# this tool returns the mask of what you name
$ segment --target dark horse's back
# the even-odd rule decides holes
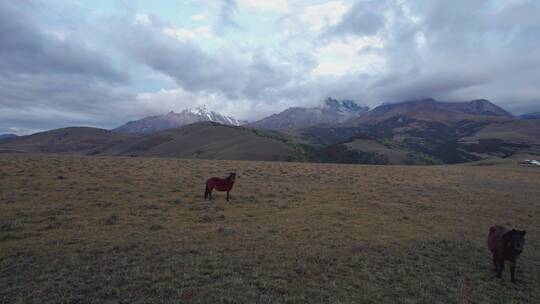
[[[497,225],[495,226],[490,227],[487,242],[489,250],[494,254],[497,250],[497,245],[502,238],[504,234],[508,231],[504,226]]]
[[[219,191],[228,191],[232,189],[233,183],[229,180],[216,177],[212,177],[214,178],[209,178],[206,183],[208,188],[214,188]]]

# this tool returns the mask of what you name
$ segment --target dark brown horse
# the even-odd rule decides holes
[[[228,177],[224,178],[213,177],[208,179],[206,182],[205,194],[204,195],[205,201],[208,197],[211,201],[212,199],[212,192],[214,189],[218,191],[226,191],[227,195],[226,200],[229,201],[229,193],[231,190],[234,184],[236,176],[236,173],[230,173]]]
[[[504,263],[506,259],[510,262],[511,281],[515,283],[515,268],[517,259],[523,250],[524,242],[525,230],[521,231],[513,229],[509,230],[502,226],[494,226],[489,229],[488,239],[487,242],[489,250],[493,253],[493,263],[497,274],[497,278],[501,278],[501,275],[504,268]]]

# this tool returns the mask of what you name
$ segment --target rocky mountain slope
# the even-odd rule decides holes
[[[261,129],[278,130],[291,130],[323,124],[336,124],[344,122],[352,118],[357,117],[362,113],[366,112],[368,108],[357,105],[354,101],[347,100],[339,101],[328,97],[324,102],[322,106],[310,108],[300,107],[291,107],[277,114],[272,115],[255,122],[249,124],[248,126]]]
[[[354,156],[364,162],[365,153],[370,153],[377,163],[392,163],[389,159],[397,159],[394,152],[389,154],[389,150],[405,151],[409,158],[400,157],[407,163],[460,163],[495,157],[508,157],[517,153],[540,153],[540,126],[534,123],[517,119],[508,112],[486,100],[479,100],[459,103],[439,102],[432,99],[424,99],[393,104],[382,105],[343,124],[329,127],[318,126],[301,130],[301,135],[309,142],[323,145],[324,149],[342,150],[350,155],[346,158],[349,163]],[[380,147],[379,152],[375,152],[374,147]],[[364,146],[358,143],[369,143]]]
[[[172,129],[198,122],[211,121],[226,125],[231,125],[238,126],[247,122],[241,121],[231,117],[222,115],[218,113],[209,110],[204,107],[198,107],[193,109],[187,109],[179,113],[176,113],[172,111],[164,115],[147,117],[139,120],[129,122],[113,130],[118,133],[124,133],[145,134],[157,132],[163,130]]]
[[[382,122],[391,118],[400,117],[405,117],[418,120],[440,122],[450,124],[469,119],[480,120],[484,117],[488,117],[488,120],[500,119],[501,120],[507,120],[514,119],[514,116],[496,105],[486,100],[475,100],[467,102],[440,102],[430,98],[428,99],[415,100],[389,104],[384,104],[373,109],[348,122],[349,125]]]

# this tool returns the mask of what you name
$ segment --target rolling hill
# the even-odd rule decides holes
[[[535,112],[533,113],[529,113],[518,116],[522,119],[529,120],[540,120],[540,112]]]
[[[66,153],[89,154],[108,154],[113,155],[121,151],[124,147],[137,140],[140,136],[128,134],[121,134],[102,129],[86,127],[68,127],[34,134],[26,136],[21,136],[0,144],[0,149],[17,151],[31,153]]]
[[[3,141],[4,141],[15,138],[18,136],[14,134],[0,134],[0,142]]]
[[[250,160],[287,160],[293,157],[297,153],[294,148],[281,139],[279,135],[268,132],[263,132],[241,127],[227,126],[211,122],[205,122],[188,125],[180,128],[160,132],[146,136],[121,152],[120,155],[159,157],[170,157],[216,159],[228,159],[233,160],[237,159]]]
[[[289,144],[277,133],[258,131],[240,127],[227,126],[212,122],[201,122],[178,128],[145,135],[129,134],[124,134],[102,129],[80,127],[64,128],[35,134],[28,136],[22,136],[4,143],[0,143],[0,150],[16,152],[39,153],[65,153],[91,155],[140,156],[157,157],[176,157],[189,158],[267,160],[287,160],[297,157],[298,152],[293,145]]]
[[[0,140],[4,140],[13,138],[17,137],[17,135],[9,133],[10,134],[0,134]]]

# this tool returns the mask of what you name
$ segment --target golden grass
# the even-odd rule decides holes
[[[28,155],[0,155],[0,303],[150,303],[522,303],[536,303],[540,297],[540,228],[539,169],[508,166],[480,166],[398,167],[265,162]],[[525,249],[518,263],[517,284],[510,284],[508,271],[503,273],[503,280],[495,279],[485,241],[488,228],[495,223],[527,230]],[[238,173],[237,183],[231,194],[231,202],[225,202],[225,193],[214,193],[214,203],[202,200],[205,178],[224,175],[233,170]]]

